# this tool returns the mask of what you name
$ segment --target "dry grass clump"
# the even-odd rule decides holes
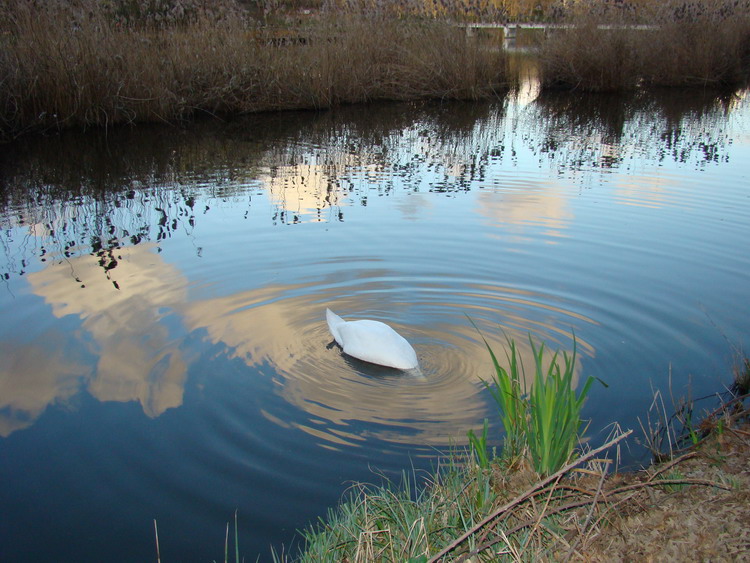
[[[543,80],[545,87],[565,87],[593,91],[608,91],[634,88],[640,85],[673,86],[706,86],[719,87],[736,86],[746,79],[750,65],[750,3],[746,0],[672,0],[661,3],[603,5],[595,2],[577,2],[562,15],[562,21],[569,26],[549,34],[542,45],[541,54]]]
[[[440,19],[458,22],[474,22],[481,21],[492,22],[505,21],[509,15],[505,3],[494,0],[393,0],[389,1],[379,0],[326,0],[322,7],[328,14],[363,14],[402,18],[411,17]]]
[[[56,20],[75,29],[85,21],[102,17],[118,26],[163,28],[194,23],[200,20],[207,20],[217,21],[242,17],[245,12],[240,2],[233,0],[0,0],[0,29],[7,31],[15,25],[19,17],[31,14],[38,17]]]
[[[618,29],[600,28],[596,21],[587,20],[580,23],[575,28],[556,30],[547,37],[543,44],[540,59],[542,84],[544,88],[567,88],[598,92],[627,90],[635,87],[639,80],[639,72],[636,45],[636,33],[628,29]]]
[[[135,2],[123,1],[101,5],[120,7],[104,9],[94,0],[42,9],[31,0],[5,0],[0,7],[0,137],[9,138],[29,129],[152,121],[173,121],[201,112],[216,114],[282,109],[316,108],[381,99],[447,98],[470,99],[489,97],[508,87],[507,55],[487,50],[466,36],[462,29],[436,22],[408,21],[374,15],[342,15],[336,18],[313,19],[299,26],[282,28],[259,25],[227,2],[209,11],[201,0],[152,0],[151,4],[181,6],[183,10],[135,10]]]
[[[671,0],[644,10],[645,18],[658,25],[658,31],[650,34],[646,44],[640,47],[639,57],[641,61],[643,80],[649,84],[661,86],[734,86],[746,79],[750,61],[750,3],[746,0],[718,0],[711,2],[704,0]]]

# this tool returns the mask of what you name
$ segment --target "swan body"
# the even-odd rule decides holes
[[[338,344],[346,354],[364,361],[371,363],[403,370],[418,368],[418,361],[416,353],[410,344],[392,328],[386,324],[378,321],[368,320],[346,321],[334,313],[330,309],[326,309],[326,318],[330,332]]]

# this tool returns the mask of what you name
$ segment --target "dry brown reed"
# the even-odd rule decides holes
[[[750,65],[750,3],[746,0],[670,0],[659,3],[628,3],[606,4],[590,1],[574,3],[563,15],[561,20],[568,26],[550,33],[542,43],[541,56],[543,83],[545,87],[564,87],[592,91],[609,91],[633,88],[641,85],[726,87],[739,85],[746,79]]]
[[[381,99],[474,99],[492,96],[509,86],[506,54],[487,50],[455,26],[419,20],[407,21],[373,15],[341,15],[336,18],[318,18],[293,27],[262,26],[230,9],[216,12],[194,9],[169,19],[169,14],[147,17],[140,13],[106,12],[92,0],[89,10],[42,9],[29,0],[6,0],[0,5],[2,29],[0,37],[0,135],[8,138],[30,129],[153,121],[174,121],[197,113],[224,114],[283,109],[316,108]]]
[[[503,18],[526,9],[524,2],[492,0],[265,0],[254,2],[235,0],[73,0],[66,1],[0,0],[0,140],[9,140],[26,131],[74,126],[104,126],[133,122],[172,122],[200,114],[236,114],[267,110],[317,108],[376,100],[445,99],[478,99],[492,97],[512,86],[517,78],[509,69],[509,55],[470,36],[452,22]],[[544,2],[544,17],[554,17],[570,26],[549,33],[541,46],[541,76],[543,87],[604,91],[633,89],[641,85],[676,86],[736,86],[744,80],[750,63],[750,0],[681,0],[608,3],[583,0],[561,3],[562,11]],[[309,3],[316,11],[300,10]]]
[[[642,47],[640,57],[643,67],[643,78],[646,83],[663,86],[730,86],[739,84],[747,75],[750,50],[750,3],[746,0],[672,0],[656,5],[645,11],[646,17],[656,23],[659,28],[657,33],[652,33],[647,47]]]
[[[596,21],[582,19],[574,28],[555,30],[548,35],[541,48],[540,71],[543,88],[566,88],[600,92],[624,90],[635,87],[639,79],[639,72],[635,46],[636,40],[635,33],[627,29],[600,28]]]

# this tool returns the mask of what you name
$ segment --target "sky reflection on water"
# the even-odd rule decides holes
[[[0,156],[0,192],[6,205],[0,216],[0,355],[0,483],[0,504],[23,515],[0,532],[9,553],[87,560],[97,549],[82,552],[56,535],[90,529],[92,540],[142,559],[151,555],[148,532],[137,531],[157,514],[164,525],[183,529],[170,539],[176,557],[218,558],[198,537],[236,508],[248,516],[241,534],[253,555],[283,541],[336,500],[348,479],[367,478],[371,466],[395,473],[411,464],[427,468],[438,448],[466,443],[466,431],[489,417],[495,446],[500,443],[499,425],[480,378],[490,375],[491,362],[471,317],[502,355],[506,336],[517,340],[526,366],[531,364],[528,335],[569,353],[575,336],[579,350],[576,378],[597,376],[610,386],[595,386],[585,409],[595,434],[614,421],[633,428],[651,401],[651,388],[664,387],[671,372],[678,393],[690,380],[694,395],[717,392],[729,377],[732,343],[741,344],[750,327],[741,304],[748,301],[750,199],[746,163],[750,161],[750,108],[744,96],[709,98],[673,93],[625,98],[548,94],[494,104],[409,104],[253,117],[226,124],[196,124],[183,130],[148,127],[21,141]],[[332,343],[323,315],[328,306],[346,318],[372,318],[391,323],[415,345],[425,378],[413,378],[347,358]],[[118,541],[85,507],[56,508],[70,502],[65,493],[86,498],[92,510],[116,502],[129,506],[113,523],[127,531]],[[54,513],[64,532],[34,524],[29,505]],[[122,537],[144,539],[127,546]]]

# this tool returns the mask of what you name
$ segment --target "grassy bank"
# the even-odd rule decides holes
[[[133,14],[104,9],[104,2],[82,2],[85,9],[72,9],[73,4],[38,4],[22,0],[7,0],[0,5],[0,77],[0,134],[6,139],[27,130],[73,126],[105,126],[119,123],[158,121],[171,122],[201,113],[224,115],[269,110],[314,108],[384,99],[399,100],[425,98],[454,99],[485,99],[509,88],[507,58],[503,52],[486,50],[453,25],[410,19],[400,19],[381,14],[338,13],[336,19],[327,16],[279,25],[262,25],[240,7],[230,3],[222,10],[196,10],[178,17],[146,11]],[[123,1],[115,4],[123,8],[129,4]]]
[[[746,407],[750,366],[746,359],[737,373],[733,395],[703,417],[701,425],[691,425],[693,404],[683,403],[669,419],[663,404],[654,410],[664,414],[645,431],[645,440],[662,462],[639,472],[621,473],[612,470],[615,461],[606,456],[632,432],[614,431],[610,439],[598,448],[577,450],[565,440],[558,441],[559,462],[553,465],[539,464],[537,427],[540,420],[555,420],[551,413],[561,402],[573,407],[563,419],[569,419],[580,444],[580,409],[559,397],[566,395],[575,403],[585,399],[586,386],[576,395],[566,375],[574,358],[564,358],[564,367],[558,368],[554,358],[547,367],[535,362],[536,382],[555,397],[542,398],[543,391],[518,392],[514,348],[510,342],[509,371],[497,366],[492,389],[506,430],[505,449],[500,457],[488,456],[481,438],[473,437],[468,452],[453,452],[432,475],[403,474],[402,483],[379,486],[356,485],[347,499],[318,524],[304,531],[304,548],[297,556],[276,556],[282,561],[408,561],[412,562],[577,560],[606,561],[620,558],[637,559],[646,554],[659,559],[689,559],[693,554],[730,559],[743,552],[744,523],[750,515],[749,477],[745,471],[750,454],[750,410]],[[665,535],[652,533],[654,525],[670,531]],[[547,414],[535,412],[546,405]]]

